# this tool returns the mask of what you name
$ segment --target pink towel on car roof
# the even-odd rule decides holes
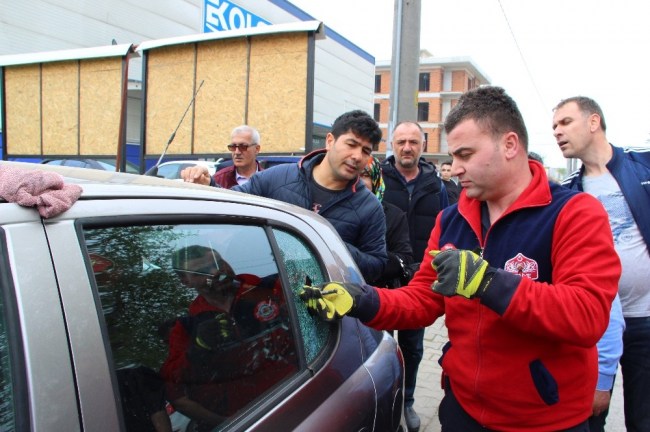
[[[0,166],[0,196],[9,202],[13,202],[23,206],[36,207],[42,217],[47,218],[55,216],[67,210],[77,201],[81,194],[82,188],[75,184],[65,184],[62,176],[56,173],[33,170],[25,170],[8,166]]]

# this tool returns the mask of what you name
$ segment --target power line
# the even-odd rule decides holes
[[[546,111],[547,109],[547,105],[544,100],[537,86],[534,78],[531,72],[525,57],[518,42],[508,18],[501,2],[501,0],[497,0],[513,40],[518,51],[527,73],[543,109]]]

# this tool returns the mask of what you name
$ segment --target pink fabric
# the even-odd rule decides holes
[[[77,200],[81,194],[82,188],[75,184],[65,184],[62,176],[56,173],[33,170],[25,170],[8,166],[0,166],[0,196],[9,202],[13,202],[25,207],[36,207],[42,217],[47,218],[55,216],[69,209]]]

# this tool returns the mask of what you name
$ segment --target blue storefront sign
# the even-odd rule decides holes
[[[258,16],[253,14],[241,7],[227,0],[205,0],[204,9],[204,32],[211,32],[256,27],[260,25],[268,25],[271,23]]]

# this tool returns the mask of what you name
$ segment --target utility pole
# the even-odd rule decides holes
[[[417,121],[417,100],[419,69],[421,0],[395,0],[391,73],[391,82],[389,110],[388,135],[386,157],[392,155],[392,133],[395,126],[402,121]]]

